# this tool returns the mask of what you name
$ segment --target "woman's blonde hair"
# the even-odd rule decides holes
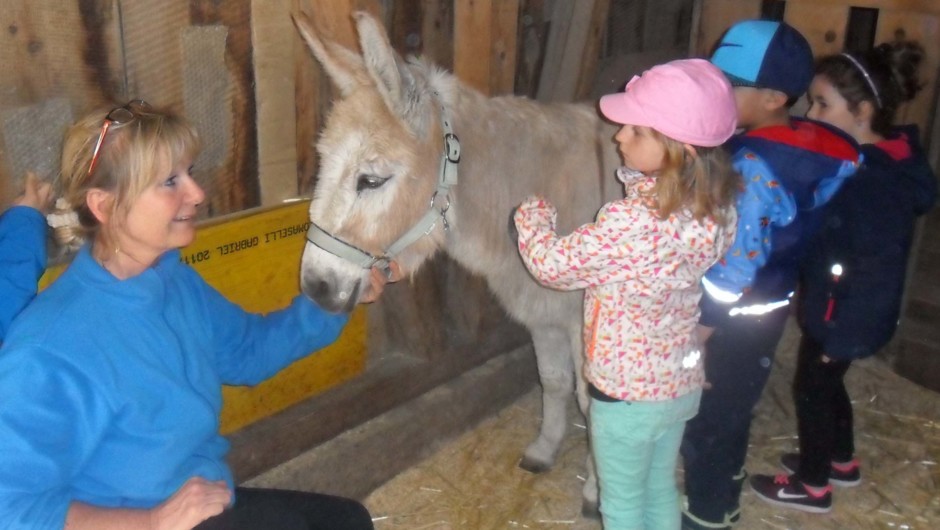
[[[706,218],[712,218],[721,224],[726,224],[730,205],[734,205],[737,194],[741,186],[741,177],[731,166],[730,157],[722,147],[695,147],[695,155],[689,152],[685,145],[664,135],[653,129],[648,129],[653,137],[665,146],[665,154],[662,167],[657,176],[653,191],[655,198],[659,217],[664,219],[681,210],[687,209],[694,219],[701,221]]]
[[[183,159],[194,159],[200,148],[200,141],[197,133],[188,121],[173,111],[155,108],[143,103],[131,103],[123,106],[134,116],[125,123],[111,123],[98,150],[98,158],[90,173],[89,168],[107,116],[121,107],[99,109],[89,114],[70,127],[65,136],[58,187],[61,199],[57,200],[55,209],[50,217],[65,220],[54,224],[57,242],[72,250],[97,233],[99,222],[87,206],[86,197],[88,191],[95,188],[113,192],[115,199],[111,206],[113,214],[120,220],[147,186],[151,185],[165,171]]]

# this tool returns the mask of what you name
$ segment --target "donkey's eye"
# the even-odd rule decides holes
[[[357,182],[357,192],[361,192],[367,190],[377,189],[386,183],[390,178],[390,176],[380,176],[372,174],[359,174]]]

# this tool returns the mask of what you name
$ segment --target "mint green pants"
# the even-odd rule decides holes
[[[678,530],[680,526],[680,513],[679,494],[676,482],[676,469],[680,446],[686,422],[697,413],[702,391],[697,391],[672,400],[662,401],[610,402],[592,399],[590,413],[592,449],[596,463],[600,492],[600,509],[605,530]]]

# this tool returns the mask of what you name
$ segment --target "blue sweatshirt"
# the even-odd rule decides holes
[[[61,529],[71,500],[103,507],[150,508],[166,500],[193,476],[233,482],[225,457],[230,444],[219,434],[222,384],[251,385],[267,379],[292,362],[336,340],[348,317],[329,314],[300,295],[286,309],[264,316],[247,313],[209,286],[192,268],[180,262],[179,251],[168,252],[150,270],[121,282],[96,263],[85,246],[62,276],[31,303],[16,321],[0,351],[0,526],[37,529]]]
[[[918,217],[930,210],[937,198],[937,181],[919,142],[916,126],[897,128],[886,142],[863,145],[864,162],[856,175],[847,182],[828,206],[824,221],[803,263],[800,318],[803,329],[821,343],[825,354],[834,359],[848,361],[873,355],[893,337],[900,315],[909,254]],[[907,147],[895,157],[883,149],[893,144]],[[837,265],[840,275],[833,275],[833,267]]]
[[[826,204],[842,185],[858,168],[860,157],[857,143],[838,129],[816,121],[793,118],[789,126],[763,127],[734,137],[725,145],[732,154],[732,164],[742,175],[745,187],[738,200],[738,230],[735,243],[726,255],[705,274],[701,323],[714,328],[732,316],[732,312],[762,306],[786,305],[797,284],[799,265],[809,239],[818,229]],[[723,299],[715,293],[734,295],[732,299]]]
[[[47,258],[46,247],[46,220],[38,210],[25,206],[14,206],[0,216],[0,343],[4,340],[12,320],[35,296],[37,291],[37,283],[45,270]]]

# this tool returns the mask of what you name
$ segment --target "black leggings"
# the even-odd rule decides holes
[[[797,474],[801,481],[814,487],[822,487],[828,484],[831,461],[847,462],[852,459],[854,454],[853,419],[852,405],[844,384],[844,377],[852,362],[831,360],[827,363],[822,361],[823,345],[804,333],[799,349],[797,369],[793,389],[797,417],[800,453],[800,465]]]
[[[238,487],[235,491],[236,504],[221,514],[211,518],[196,526],[195,530],[373,530],[373,526],[370,514],[363,505],[352,499],[321,494],[296,491],[267,489],[258,489]]]

